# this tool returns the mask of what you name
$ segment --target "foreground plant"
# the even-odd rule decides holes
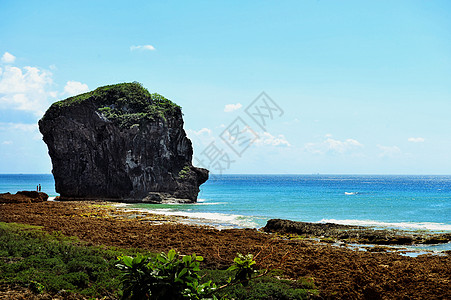
[[[292,288],[288,282],[268,277],[269,270],[258,270],[255,259],[260,253],[255,257],[251,254],[243,255],[239,253],[234,259],[234,263],[227,270],[205,271],[200,271],[200,263],[204,258],[194,255],[179,256],[174,249],[166,253],[161,253],[154,257],[148,257],[140,255],[135,257],[123,256],[118,257],[119,261],[116,265],[122,272],[123,299],[131,300],[138,299],[188,299],[201,300],[222,298],[245,299],[249,297],[253,299],[304,299],[308,297],[315,286],[311,285],[306,289]],[[213,275],[220,286],[205,278]],[[223,280],[223,275],[228,276],[228,280]],[[256,283],[249,285],[251,281]]]
[[[116,266],[123,271],[122,279],[123,291],[123,299],[217,299],[212,293],[240,283],[245,287],[248,283],[258,271],[255,267],[256,263],[252,254],[244,255],[238,253],[234,260],[234,264],[226,271],[234,272],[234,276],[229,278],[228,283],[218,288],[211,280],[201,283],[200,268],[200,262],[204,260],[202,256],[190,255],[181,256],[181,260],[175,250],[171,249],[167,254],[163,252],[159,254],[154,258],[139,255],[133,258],[129,256],[122,256],[118,257],[119,261]]]
[[[217,287],[210,281],[200,283],[201,276],[199,274],[199,262],[204,260],[202,256],[190,255],[182,256],[180,260],[175,250],[171,250],[167,253],[161,253],[153,258],[140,255],[133,258],[129,256],[119,256],[119,261],[116,266],[123,271],[122,279],[123,291],[123,299],[205,299]]]

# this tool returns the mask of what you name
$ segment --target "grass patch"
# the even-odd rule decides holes
[[[155,257],[157,255],[141,249],[122,249],[109,247],[91,246],[86,246],[76,238],[65,236],[59,232],[48,233],[43,231],[41,227],[14,223],[6,223],[0,222],[0,284],[25,286],[37,294],[45,292],[53,294],[63,291],[82,295],[92,298],[99,298],[106,297],[115,299],[122,297],[121,271],[116,267],[117,257],[122,255],[135,256],[139,254]],[[215,293],[218,299],[280,299],[284,300],[301,299],[309,299],[319,293],[312,281],[307,279],[295,281],[279,279],[278,273],[271,272],[266,276],[251,280],[247,286],[237,285],[226,288]],[[227,283],[232,274],[229,270],[201,270],[200,274],[203,282],[211,280],[219,287]]]
[[[59,232],[49,234],[42,231],[40,227],[11,223],[0,223],[0,282],[27,287],[38,293],[45,291],[53,294],[63,290],[92,297],[100,297],[106,295],[120,297],[120,281],[119,276],[120,272],[115,266],[118,256],[125,252],[136,254],[137,250],[110,249],[98,247],[90,247],[84,246],[75,238],[66,237]]]
[[[309,299],[319,294],[312,280],[307,279],[303,279],[295,281],[280,279],[274,273],[270,273],[266,276],[249,281],[248,286],[236,285],[217,292],[215,295],[220,299],[243,299],[260,300],[277,299],[284,300]],[[203,274],[205,280],[211,280],[219,286],[226,284],[228,279],[231,275],[231,272],[224,270],[204,270]]]

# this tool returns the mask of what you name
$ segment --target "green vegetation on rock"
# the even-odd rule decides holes
[[[185,179],[186,176],[189,175],[190,170],[190,166],[184,166],[182,170],[180,170],[180,172],[178,174],[180,179]]]
[[[168,116],[172,116],[180,112],[181,108],[170,100],[156,93],[151,93],[138,82],[124,83],[100,87],[90,92],[71,97],[61,101],[55,102],[52,106],[53,109],[63,108],[84,103],[91,103],[97,107],[98,112],[108,120],[117,124],[122,128],[130,128],[134,126],[138,126],[143,122],[147,121],[166,120]]]

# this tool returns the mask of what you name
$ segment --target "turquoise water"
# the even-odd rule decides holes
[[[270,217],[312,222],[332,222],[346,224],[354,224],[411,229],[424,229],[438,231],[451,231],[451,176],[395,176],[353,175],[222,175],[210,178],[201,188],[199,203],[184,205],[161,205],[143,204],[127,205],[131,208],[140,209],[171,215],[181,215],[196,219],[201,223],[230,227],[262,227]],[[15,192],[19,190],[35,190],[37,184],[41,184],[43,191],[52,196],[56,196],[52,175],[0,175],[0,192]]]
[[[54,182],[53,175],[49,174],[0,174],[0,193],[4,193],[9,192],[14,194],[18,191],[29,190],[36,190],[37,185],[41,183],[41,191],[47,193],[50,197],[54,197],[58,195],[55,191],[55,186]]]
[[[161,213],[211,219],[220,224],[232,224],[238,227],[262,227],[270,217],[311,222],[331,222],[345,224],[353,224],[412,229],[423,229],[445,231],[451,231],[451,176],[383,176],[361,175],[221,175],[212,178],[202,185],[198,204],[188,205],[133,205],[132,207],[150,210]]]

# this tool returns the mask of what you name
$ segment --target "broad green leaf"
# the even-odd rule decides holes
[[[122,259],[123,262],[126,266],[131,267],[132,267],[133,258],[129,256],[123,256]]]
[[[168,253],[168,254],[167,256],[170,261],[171,261],[175,258],[176,254],[176,251],[173,249],[171,249]]]
[[[158,256],[156,257],[158,261],[165,263],[168,261],[166,257],[163,257],[163,256],[159,254],[160,255],[156,255]]]
[[[191,262],[191,258],[192,260],[191,256],[186,255],[184,256],[183,257],[183,262],[186,264],[190,264]]]
[[[187,268],[183,268],[178,275],[179,278],[186,274],[188,270]]]
[[[202,261],[205,259],[201,256],[196,256],[196,260],[198,261]]]

